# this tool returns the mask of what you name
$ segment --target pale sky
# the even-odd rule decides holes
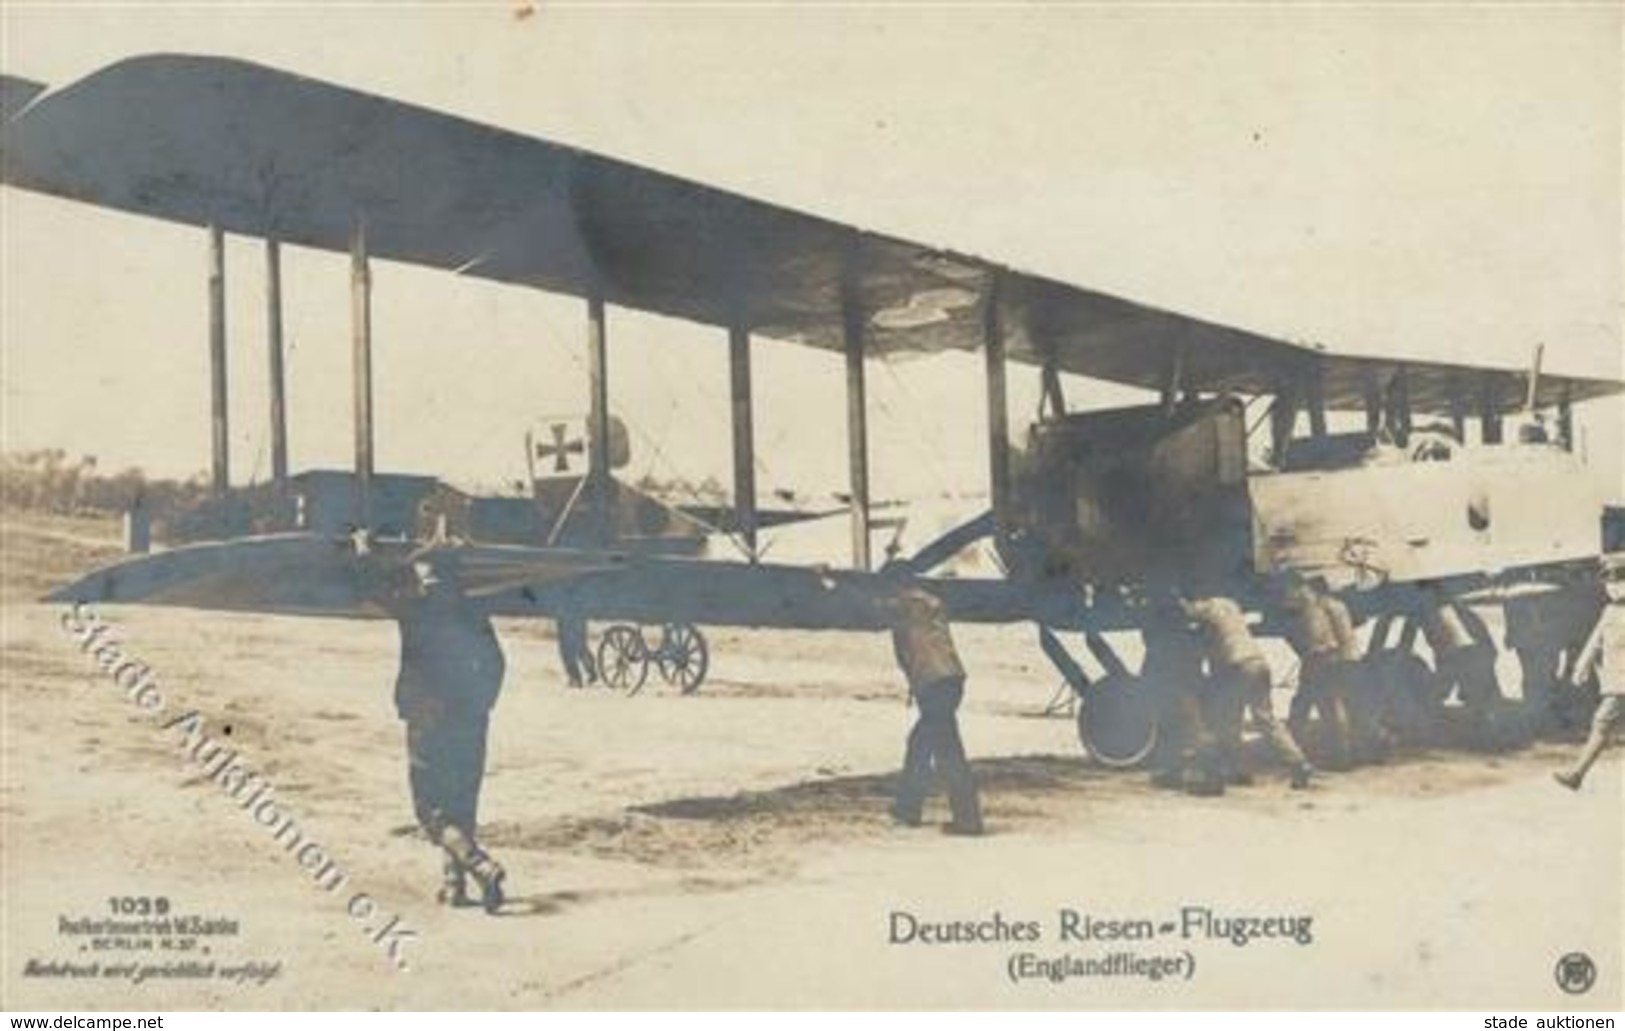
[[[1521,365],[1544,342],[1548,371],[1621,376],[1621,16],[1617,5],[1535,8],[1295,6],[1014,8],[970,6],[597,8],[547,4],[523,19],[509,6],[8,4],[2,9],[6,72],[60,84],[125,56],[164,50],[237,56],[568,143],[867,227],[944,246],[1184,312],[1350,352]],[[4,204],[4,447],[58,446],[166,475],[186,475],[208,466],[205,247],[201,232],[5,189]],[[464,483],[501,484],[523,475],[523,432],[541,417],[586,406],[582,302],[379,262],[374,297],[380,471],[430,471]],[[611,310],[612,406],[634,428],[634,471],[728,479],[726,336],[719,330]],[[978,356],[956,355],[871,368],[874,488],[877,497],[983,488],[985,419]],[[347,260],[290,248],[285,257],[292,460],[295,469],[350,463]],[[839,357],[764,341],[756,353],[760,486],[828,490],[844,486],[844,405]],[[268,477],[262,265],[256,241],[237,240],[229,249],[234,480]],[[1621,408],[1611,402],[1585,419],[1595,443],[1618,466]],[[1012,413],[1033,412],[1034,375],[1012,375]],[[1121,397],[1075,385],[1078,397]]]

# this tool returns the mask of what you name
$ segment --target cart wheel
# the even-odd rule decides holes
[[[1131,768],[1144,762],[1156,745],[1158,738],[1157,714],[1151,696],[1138,677],[1120,673],[1106,676],[1090,686],[1082,698],[1077,717],[1079,739],[1085,750],[1098,762],[1110,768]]]
[[[661,645],[655,657],[661,675],[666,682],[678,686],[683,694],[691,694],[698,690],[708,672],[708,646],[705,638],[697,628],[688,624],[667,624],[662,631]]]
[[[635,692],[641,688],[648,676],[649,654],[639,628],[628,624],[614,624],[603,633],[597,653],[599,676],[607,687]]]

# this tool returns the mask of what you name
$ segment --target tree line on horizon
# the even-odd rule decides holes
[[[159,518],[195,507],[208,496],[207,478],[201,474],[187,480],[151,477],[139,467],[129,467],[110,473],[100,468],[95,455],[70,456],[63,448],[0,452],[0,506],[10,510],[35,511],[61,515],[120,514],[139,504]]]

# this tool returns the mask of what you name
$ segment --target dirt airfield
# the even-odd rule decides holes
[[[147,662],[164,691],[164,719],[192,711],[273,787],[278,803],[349,877],[344,890],[327,892],[179,748],[180,733],[130,703],[62,627],[63,609],[33,601],[48,587],[116,555],[111,523],[10,515],[4,549],[3,1008],[11,1010],[370,1008],[1298,1008],[1619,1009],[1625,1001],[1622,761],[1614,748],[1576,796],[1549,779],[1575,745],[1551,742],[1511,755],[1431,753],[1324,779],[1308,792],[1290,792],[1278,771],[1216,800],[1155,791],[1142,773],[1105,772],[1082,760],[1071,720],[1039,715],[1057,686],[1027,626],[956,629],[971,678],[962,727],[984,788],[990,834],[977,840],[891,826],[885,804],[911,714],[883,636],[711,630],[712,675],[697,697],[680,697],[653,678],[641,696],[565,689],[548,625],[502,622],[510,673],[494,721],[482,812],[485,842],[509,869],[509,902],[497,916],[435,906],[438,858],[412,827],[401,729],[390,700],[397,639],[390,623],[265,617],[134,607],[101,609],[127,654]],[[1011,977],[1025,951],[1037,959],[1178,956],[1195,967],[1189,976]],[[1040,924],[1040,942],[892,943],[897,925],[993,920]],[[1186,936],[1186,920],[1203,910],[1220,917],[1310,919],[1310,940]],[[1106,921],[1159,924],[1155,939],[1059,940],[1063,910]],[[204,923],[155,936],[92,932],[93,920],[132,920],[159,901]],[[1558,988],[1558,961],[1584,952],[1597,972],[1583,995]],[[359,920],[349,900],[364,890],[377,912]]]

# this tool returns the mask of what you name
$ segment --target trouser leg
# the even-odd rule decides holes
[[[1180,702],[1182,721],[1187,731],[1186,744],[1183,757],[1188,789],[1197,793],[1206,794],[1223,792],[1223,781],[1218,738],[1204,713],[1200,695],[1193,688],[1181,691]]]
[[[445,825],[445,800],[444,777],[438,757],[441,751],[439,740],[440,719],[431,718],[411,718],[406,721],[409,784],[415,817],[427,837],[438,844]]]
[[[1307,688],[1309,701],[1313,704],[1325,731],[1327,756],[1326,766],[1331,769],[1348,769],[1352,762],[1351,724],[1345,682],[1337,659],[1305,664],[1303,688]]]
[[[583,629],[576,620],[565,618],[557,623],[557,643],[560,659],[566,673],[569,686],[580,687],[584,682],[583,678],[582,659],[587,655]]]
[[[905,756],[905,784],[925,785],[931,766],[943,777],[947,791],[951,817],[950,829],[964,833],[978,833],[983,829],[979,791],[964,748],[957,721],[957,710],[963,695],[963,682],[958,680],[947,680],[925,686],[918,693],[919,719],[910,737],[909,754]],[[912,771],[907,764],[914,754],[924,755],[924,759],[914,759]],[[900,793],[899,805],[909,800]]]
[[[1575,788],[1583,780],[1605,749],[1610,733],[1619,726],[1625,716],[1625,695],[1611,694],[1603,696],[1593,716],[1587,739],[1567,776]]]
[[[441,714],[407,721],[409,773],[415,812],[428,838],[442,849],[445,855],[442,896],[455,902],[464,874],[472,874],[481,884],[488,909],[500,902],[501,867],[482,850],[476,840],[477,809],[485,762],[488,721],[486,714]]]
[[[1339,689],[1333,689],[1327,692],[1327,708],[1326,715],[1331,735],[1331,752],[1333,764],[1345,768],[1352,765],[1354,753],[1352,742],[1352,725],[1346,693]]]
[[[1208,684],[1203,710],[1214,733],[1221,776],[1228,782],[1237,782],[1247,779],[1243,733],[1248,703],[1243,675],[1235,670],[1217,671]]]
[[[945,779],[951,817],[951,828],[964,833],[981,833],[983,826],[979,789],[967,757],[956,719],[949,719],[941,724],[939,743],[936,750],[937,762]]]
[[[1271,678],[1267,667],[1244,667],[1239,674],[1248,712],[1277,758],[1296,772],[1308,766],[1307,760],[1293,735],[1284,723],[1278,719],[1274,711]]]
[[[928,741],[929,729],[922,714],[918,716],[907,737],[902,771],[892,809],[893,814],[900,822],[910,825],[918,825],[922,818],[924,801],[928,793],[932,766],[930,745]]]
[[[478,805],[485,771],[489,723],[488,715],[482,714],[459,717],[449,729],[446,744],[447,783],[446,814],[448,823],[461,828],[472,840],[476,835]]]
[[[1300,668],[1299,682],[1290,699],[1286,724],[1294,739],[1301,742],[1304,738],[1311,713],[1315,707],[1313,694],[1314,687],[1309,676],[1308,666]]]

